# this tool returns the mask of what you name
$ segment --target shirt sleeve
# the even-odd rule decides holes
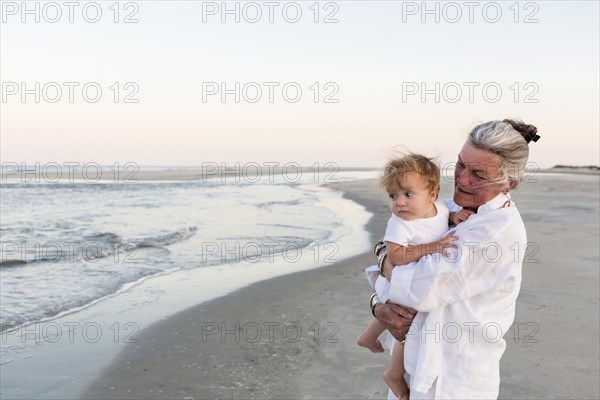
[[[448,208],[449,212],[457,212],[463,209],[462,208],[462,207],[455,204],[452,198],[448,198],[443,200],[444,205]]]
[[[389,242],[395,243],[399,245],[405,246],[411,242],[414,236],[413,231],[410,226],[410,222],[404,221],[400,218],[394,215],[392,215],[388,221],[386,230],[384,238],[384,241]]]
[[[374,288],[381,303],[386,303],[390,298],[389,292],[390,286],[390,285],[386,278],[379,276],[376,281]]]
[[[515,260],[511,253],[509,248],[515,241],[506,228],[501,231],[491,230],[489,226],[476,226],[471,229],[457,229],[455,234],[460,237],[458,249],[449,249],[449,257],[443,257],[439,254],[429,255],[416,262],[394,268],[392,274],[390,285],[390,298],[393,302],[416,309],[418,311],[432,311],[474,296],[506,283],[510,280],[516,281],[516,277],[520,272],[522,260]],[[494,237],[493,246],[498,246],[500,250],[506,252],[499,260],[491,263],[492,250],[488,251],[491,242],[487,241],[482,243],[481,237]],[[459,225],[466,226],[466,222]]]

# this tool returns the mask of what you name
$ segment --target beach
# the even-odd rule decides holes
[[[236,399],[259,398],[295,399],[356,398],[385,398],[387,391],[381,376],[388,361],[387,355],[371,353],[355,344],[355,340],[371,318],[367,300],[371,292],[362,270],[373,261],[372,255],[366,253],[323,268],[283,276],[257,283],[220,298],[200,304],[165,319],[140,332],[137,343],[126,345],[118,356],[78,397],[88,399],[196,399],[221,398]],[[514,329],[506,334],[507,349],[502,359],[500,398],[593,399],[599,397],[598,228],[599,177],[558,174],[538,174],[522,184],[513,197],[525,221],[531,246],[523,267],[523,283],[518,301]],[[329,185],[374,214],[366,226],[372,241],[378,239],[388,218],[387,200],[373,179]],[[441,197],[450,196],[451,186],[446,182],[442,187]]]
[[[363,270],[375,260],[370,253],[372,243],[381,237],[389,215],[387,198],[374,179],[349,180],[327,184],[279,188],[300,197],[310,192],[310,203],[281,204],[281,211],[298,221],[293,229],[308,225],[308,206],[337,211],[338,218],[328,214],[314,214],[313,219],[328,216],[328,228],[338,236],[336,258],[330,259],[325,242],[305,254],[306,261],[290,262],[276,255],[273,262],[253,263],[253,259],[159,274],[77,311],[2,333],[2,399],[236,399],[264,398],[283,399],[344,399],[385,398],[387,390],[381,376],[388,363],[388,354],[373,354],[354,343],[372,317],[367,303],[371,292]],[[512,196],[527,226],[528,241],[523,268],[523,280],[513,328],[503,335],[508,347],[501,361],[500,399],[598,399],[599,349],[599,178],[592,174],[539,173],[529,175]],[[160,247],[171,249],[167,260],[187,260],[193,258],[194,237]],[[443,178],[440,198],[452,196],[451,178]],[[281,213],[272,212],[274,228],[281,229]],[[170,184],[148,190],[174,190]],[[262,198],[257,198],[258,210],[266,210]],[[342,215],[344,224],[333,222]],[[181,197],[190,197],[186,188]],[[153,211],[158,218],[162,209]]]

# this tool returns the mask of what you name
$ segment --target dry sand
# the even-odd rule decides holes
[[[370,291],[362,269],[373,262],[372,255],[366,254],[321,269],[284,276],[255,284],[229,295],[184,311],[154,325],[139,334],[139,344],[129,344],[119,356],[80,397],[88,399],[237,399],[260,398],[288,399],[305,398],[384,398],[387,392],[381,376],[388,361],[387,355],[373,354],[355,344],[355,339],[371,318],[367,303]],[[531,245],[523,269],[523,285],[517,305],[516,328],[505,336],[508,347],[501,364],[501,398],[508,399],[599,399],[599,224],[599,177],[595,176],[540,174],[517,190],[513,196],[525,220]],[[374,213],[367,227],[373,240],[382,235],[388,215],[385,197],[372,180],[330,185]],[[451,186],[445,183],[441,196],[450,196]],[[238,336],[234,333],[236,324],[240,327]]]

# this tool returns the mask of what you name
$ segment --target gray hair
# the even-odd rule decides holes
[[[511,184],[511,188],[515,187],[522,181],[529,154],[528,140],[526,138],[530,132],[536,133],[538,129],[531,125],[527,125],[520,121],[506,120],[501,121],[492,121],[481,124],[475,127],[469,135],[469,141],[476,148],[496,154],[501,158],[500,172],[500,176],[491,183],[496,184]]]

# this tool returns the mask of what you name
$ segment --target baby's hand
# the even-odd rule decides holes
[[[464,209],[460,211],[453,213],[450,214],[450,221],[452,225],[457,225],[462,222],[466,221],[469,217],[475,213],[474,211]]]

